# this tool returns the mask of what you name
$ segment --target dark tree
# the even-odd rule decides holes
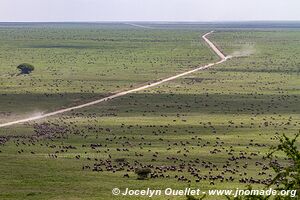
[[[29,74],[34,70],[34,66],[30,64],[24,63],[22,64],[21,64],[17,67],[21,72],[21,74]]]
[[[149,174],[151,173],[151,169],[149,168],[139,168],[135,170],[135,172],[138,176],[138,180],[143,180],[147,179]]]

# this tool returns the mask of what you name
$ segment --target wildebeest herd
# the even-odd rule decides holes
[[[233,116],[225,122],[213,119],[209,120],[190,113],[208,110],[214,112],[216,102],[221,100],[217,98],[213,98],[207,93],[200,97],[196,95],[184,96],[173,94],[159,96],[143,91],[147,93],[127,96],[103,106],[99,105],[82,111],[78,111],[39,123],[25,125],[33,128],[32,136],[12,137],[2,137],[1,141],[3,145],[8,139],[12,139],[18,148],[18,154],[24,153],[22,146],[40,145],[48,151],[48,159],[63,159],[65,154],[71,154],[76,162],[82,162],[82,174],[88,171],[97,172],[119,173],[122,178],[136,178],[134,171],[138,168],[151,168],[150,178],[155,179],[159,178],[174,179],[180,182],[193,183],[207,182],[211,185],[229,182],[238,182],[242,184],[261,184],[268,185],[272,179],[268,163],[261,152],[270,147],[270,143],[264,143],[256,138],[238,134],[234,136],[235,143],[225,138],[229,133],[245,129],[254,130],[285,130],[289,127],[298,126],[299,122],[295,121],[292,116],[287,118],[277,115],[278,121],[273,114],[270,118],[260,117],[258,113],[252,114],[249,121]],[[232,105],[223,99],[222,109],[237,109]],[[157,118],[161,121],[156,124],[147,118]],[[136,115],[144,117],[145,121],[140,121],[134,118]],[[127,115],[135,120],[121,120]],[[74,143],[68,142],[68,138],[77,138]],[[187,87],[180,87],[178,91],[185,91]],[[243,113],[247,110],[243,104]],[[28,151],[32,154],[39,152]],[[249,107],[256,106],[250,103]]]
[[[0,130],[0,152],[1,162],[9,164],[19,177],[10,179],[22,179],[23,175],[36,173],[23,165],[31,160],[44,161],[47,165],[35,164],[32,170],[39,168],[47,169],[43,173],[62,170],[62,174],[70,174],[78,179],[65,181],[65,185],[81,180],[85,177],[94,177],[87,181],[97,180],[114,186],[124,181],[132,187],[139,187],[138,179],[136,169],[150,169],[149,179],[144,184],[148,183],[160,187],[157,182],[166,183],[173,183],[179,186],[194,185],[209,188],[224,188],[233,185],[242,188],[250,184],[261,187],[269,184],[274,176],[270,167],[270,162],[274,165],[280,166],[290,162],[279,155],[273,160],[266,159],[266,154],[271,146],[277,143],[275,139],[279,134],[286,133],[292,135],[298,132],[300,124],[299,115],[299,88],[297,84],[299,74],[296,69],[284,68],[283,63],[272,57],[265,58],[263,53],[254,61],[249,58],[235,58],[228,64],[170,82],[155,88],[137,93],[87,108],[52,117],[47,119],[6,128]],[[87,90],[81,89],[89,95],[79,93],[73,96],[80,99],[98,93],[97,88],[93,82]],[[62,99],[69,95],[59,91],[55,94],[44,93],[47,98]],[[57,184],[51,187],[60,187],[54,180],[49,180],[46,173],[46,178],[39,176],[35,176],[36,180]],[[247,33],[237,33],[249,40],[257,40]],[[300,62],[295,58],[287,63],[293,66]],[[61,82],[57,81],[53,90],[60,87]],[[266,38],[272,41],[266,33],[260,33]],[[271,67],[275,63],[280,63],[280,66]],[[15,170],[22,166],[21,170]],[[53,176],[55,180],[60,178]],[[85,82],[79,81],[81,85]],[[260,51],[265,52],[265,48]]]

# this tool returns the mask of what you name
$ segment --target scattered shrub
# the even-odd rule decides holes
[[[22,63],[24,64],[20,64],[17,68],[21,71],[21,74],[29,74],[34,70],[34,66],[30,64],[26,63]]]
[[[151,169],[149,168],[139,168],[135,170],[135,172],[138,176],[138,180],[143,180],[147,179],[149,174],[151,173]]]

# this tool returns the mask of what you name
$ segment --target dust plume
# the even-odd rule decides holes
[[[244,45],[240,50],[236,51],[235,51],[229,56],[234,57],[247,57],[255,53],[255,50],[254,45]]]

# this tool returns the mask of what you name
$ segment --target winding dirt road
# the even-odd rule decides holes
[[[63,109],[48,113],[33,117],[23,119],[10,122],[2,124],[0,124],[0,127],[6,127],[11,126],[17,124],[28,122],[45,118],[56,115],[75,110],[83,108],[97,104],[129,94],[153,87],[178,78],[198,71],[207,69],[208,68],[222,63],[228,60],[230,57],[224,55],[207,37],[209,35],[213,33],[213,31],[211,31],[202,36],[203,39],[215,53],[219,56],[221,60],[217,62],[208,64],[186,72],[164,79],[158,81],[153,83],[150,83],[146,85],[133,89],[117,93],[113,95],[97,100],[87,103]]]

